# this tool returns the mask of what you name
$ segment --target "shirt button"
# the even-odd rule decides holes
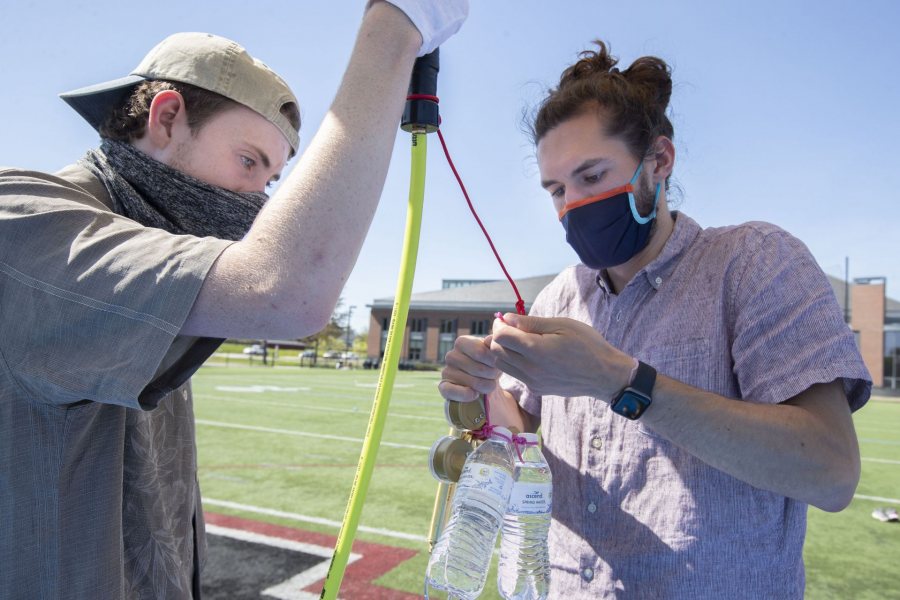
[[[592,568],[588,567],[583,569],[582,573],[582,577],[587,581],[591,581],[593,579],[594,573]]]
[[[656,277],[655,282],[657,286],[661,285],[662,281],[662,278],[660,277]]]
[[[595,513],[597,509],[597,507],[595,503],[591,502],[587,507],[587,508],[590,513]]]
[[[595,449],[599,450],[602,446],[602,442],[601,438],[597,437],[593,437],[591,441],[591,446]]]

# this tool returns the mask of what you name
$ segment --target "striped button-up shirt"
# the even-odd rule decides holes
[[[804,589],[803,546],[808,505],[750,485],[708,465],[659,436],[640,421],[629,421],[609,411],[606,398],[539,396],[507,375],[500,381],[529,413],[540,417],[544,451],[553,474],[554,502],[550,541],[553,598],[729,598],[802,598]],[[871,381],[827,279],[803,243],[775,226],[756,222],[733,227],[703,229],[685,214],[675,213],[675,227],[661,254],[637,274],[617,295],[601,273],[579,264],[564,271],[536,299],[531,315],[572,318],[591,324],[613,345],[680,382],[739,401],[779,404],[818,383],[842,379],[852,409],[859,409],[869,397]]]

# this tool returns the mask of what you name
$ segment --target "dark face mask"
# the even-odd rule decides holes
[[[566,232],[566,238],[584,264],[597,270],[617,266],[628,261],[645,247],[648,241],[656,211],[661,184],[657,184],[652,211],[647,217],[641,217],[637,210],[634,197],[634,185],[643,167],[641,162],[628,184],[597,195],[569,203],[560,212],[560,220]]]

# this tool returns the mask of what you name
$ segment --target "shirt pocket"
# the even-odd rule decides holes
[[[638,353],[638,358],[656,369],[657,373],[691,386],[704,390],[710,389],[712,378],[712,372],[713,366],[710,360],[710,344],[706,338],[691,338],[675,342],[655,345]],[[662,439],[658,435],[639,421],[639,430],[646,435]]]

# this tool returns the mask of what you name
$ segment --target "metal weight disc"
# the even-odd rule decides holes
[[[436,441],[431,449],[429,459],[429,467],[434,478],[442,482],[450,484],[455,483],[459,480],[465,462],[468,455],[473,449],[471,444],[462,439],[450,436],[444,436]]]
[[[467,402],[445,401],[445,414],[448,421],[451,425],[457,429],[465,431],[476,431],[482,428],[485,423],[486,414],[483,399],[479,398],[477,401]]]

